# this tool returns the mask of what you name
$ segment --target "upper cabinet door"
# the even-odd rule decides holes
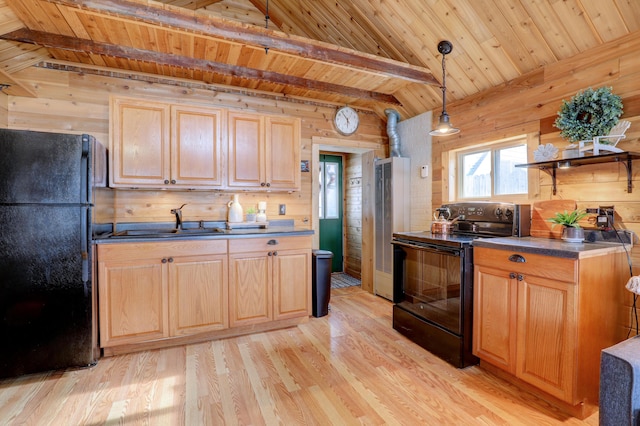
[[[300,120],[296,118],[269,116],[244,113],[229,113],[229,166],[228,187],[235,188],[296,191],[300,189]]]
[[[170,175],[169,128],[170,105],[161,103],[136,100],[115,98],[111,104],[111,115],[110,150],[109,174],[110,186],[115,187],[164,187]]]
[[[264,119],[262,115],[253,114],[229,112],[229,163],[228,186],[233,187],[256,188],[267,187],[266,176],[264,168],[265,156],[264,129]]]
[[[186,106],[174,106],[170,109],[172,113],[171,164],[171,179],[177,187],[200,188],[217,188],[223,185],[223,157],[221,137],[224,111],[220,109]]]
[[[271,188],[274,189],[300,190],[300,120],[296,118],[282,117],[266,117],[266,175]]]

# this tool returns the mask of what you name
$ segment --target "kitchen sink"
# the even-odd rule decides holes
[[[201,235],[216,235],[225,233],[224,229],[215,227],[217,228],[199,228],[177,229],[174,228],[170,229],[141,229],[125,230],[114,233],[111,237],[134,237],[149,238],[172,237],[180,236]]]

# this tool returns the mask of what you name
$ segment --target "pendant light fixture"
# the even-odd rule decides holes
[[[437,49],[442,55],[442,73],[443,73],[441,90],[442,88],[443,107],[441,115],[440,114],[438,125],[429,134],[432,136],[445,136],[458,133],[460,130],[451,126],[449,116],[446,111],[446,81],[445,56],[452,51],[452,43],[446,40],[444,40],[439,42]]]

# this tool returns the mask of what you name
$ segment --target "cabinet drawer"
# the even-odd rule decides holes
[[[524,253],[508,250],[502,250],[479,247],[474,249],[474,264],[515,272],[521,274],[528,274],[566,282],[577,282],[577,270],[578,262],[576,260],[536,254]],[[512,258],[522,258],[524,262],[516,262],[509,259]]]
[[[276,237],[239,239],[229,239],[229,254],[260,251],[285,250],[311,249],[312,245],[311,236],[285,237]]]
[[[162,257],[169,255],[179,255],[183,256],[196,255],[223,254],[227,253],[227,239],[221,239],[219,240],[203,240],[199,241],[189,240],[177,240],[161,242],[150,242],[130,243],[102,244],[98,245],[98,260],[103,261],[140,259]]]

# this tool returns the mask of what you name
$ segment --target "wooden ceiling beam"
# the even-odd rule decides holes
[[[181,68],[194,69],[206,72],[251,80],[256,80],[326,93],[331,93],[354,98],[385,103],[395,105],[402,105],[393,95],[359,89],[256,69],[214,62],[207,60],[105,43],[96,42],[89,40],[49,33],[24,29],[20,29],[6,34],[0,35],[0,39],[39,45],[44,47],[134,60]]]
[[[386,76],[414,82],[439,86],[441,85],[426,68],[417,66],[330,44],[283,33],[279,31],[238,23],[218,18],[212,15],[173,8],[166,8],[161,4],[128,0],[49,0],[49,2],[65,6],[128,19],[200,34],[235,42],[260,47],[264,47],[297,56]]]

